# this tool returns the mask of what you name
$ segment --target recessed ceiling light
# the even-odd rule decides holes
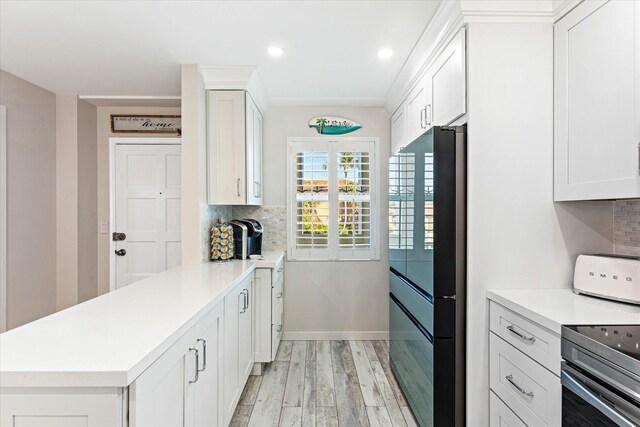
[[[273,57],[279,57],[283,55],[284,53],[284,49],[278,46],[270,46],[268,49],[268,54]]]
[[[379,50],[377,54],[380,59],[387,59],[393,56],[393,50],[389,48],[384,48],[380,50]]]

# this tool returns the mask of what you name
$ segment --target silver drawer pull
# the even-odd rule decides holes
[[[536,341],[536,337],[528,337],[516,331],[513,325],[510,325],[506,327],[511,333],[517,336],[523,340],[531,344],[532,344]]]
[[[278,298],[282,298],[283,294],[284,293],[279,293],[275,296]]]
[[[193,351],[194,353],[195,351],[195,375],[193,380],[189,380],[189,383],[195,383],[199,380],[199,376],[200,370],[198,369],[199,365],[199,353],[198,349],[194,348],[189,348],[189,352]]]
[[[533,398],[535,393],[531,392],[527,392],[516,383],[513,381],[513,377],[512,375],[508,375],[505,377],[510,384],[515,388],[524,396],[528,398]]]
[[[206,340],[201,338],[197,338],[196,342],[202,342],[203,355],[203,359],[202,368],[203,369],[197,368],[199,372],[202,372],[206,370],[207,359],[207,355]]]
[[[283,268],[281,267],[277,269],[277,272],[280,273],[283,271]]]

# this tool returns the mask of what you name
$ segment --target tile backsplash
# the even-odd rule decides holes
[[[206,262],[210,260],[210,228],[221,219],[228,221],[232,219],[232,208],[229,206],[219,206],[200,204],[201,224],[201,249],[202,261]]]
[[[640,256],[640,199],[634,200],[619,200],[614,203],[614,250],[615,254]]]
[[[264,231],[263,242],[263,250],[267,251],[272,250],[286,250],[287,245],[286,226],[286,206],[234,206],[232,210],[234,219],[240,219],[249,218],[258,220],[263,226]]]

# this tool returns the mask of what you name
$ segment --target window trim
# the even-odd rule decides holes
[[[346,261],[380,261],[380,256],[381,229],[380,218],[381,207],[380,190],[380,180],[379,137],[351,137],[329,136],[319,136],[315,137],[287,137],[287,169],[286,173],[287,213],[287,261],[341,262]],[[371,158],[370,162],[371,172],[370,185],[372,189],[371,193],[371,248],[363,250],[338,248],[338,236],[333,233],[329,233],[329,245],[327,249],[320,248],[305,250],[296,248],[296,222],[294,218],[296,211],[296,195],[294,185],[296,178],[294,152],[294,147],[298,150],[303,149],[308,150],[329,151],[330,159],[332,150],[327,150],[325,144],[337,144],[338,148],[335,152],[337,154],[341,143],[369,143],[371,147],[370,154]],[[329,195],[329,201],[337,206],[338,192]],[[336,170],[331,159],[328,166],[330,177]],[[337,207],[331,210],[337,212]]]

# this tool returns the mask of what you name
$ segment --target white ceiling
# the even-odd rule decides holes
[[[0,5],[0,68],[54,92],[84,95],[176,96],[180,94],[180,63],[196,63],[202,65],[257,65],[270,100],[275,103],[296,103],[318,99],[334,102],[380,105],[404,62],[440,4],[437,0],[405,1],[116,1],[1,1]],[[265,51],[274,43],[286,49],[283,57],[274,60]],[[376,54],[381,47],[390,47],[396,52],[390,60],[380,61]]]

